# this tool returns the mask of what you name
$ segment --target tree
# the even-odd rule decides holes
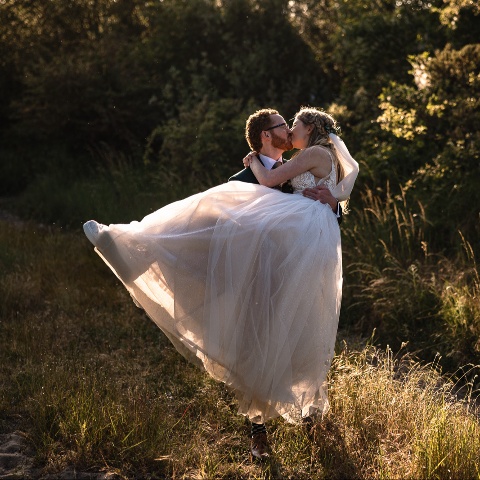
[[[393,84],[382,94],[384,114],[379,118],[383,128],[393,134],[392,143],[397,137],[401,143],[407,142],[411,145],[407,150],[416,160],[416,172],[407,183],[411,195],[421,201],[427,207],[427,214],[436,232],[437,243],[446,247],[459,229],[469,238],[479,238],[478,209],[480,202],[480,193],[477,186],[480,173],[480,44],[465,46],[459,50],[454,50],[450,45],[433,56],[421,55],[411,58],[416,86],[400,86]]]

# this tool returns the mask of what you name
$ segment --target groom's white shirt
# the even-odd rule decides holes
[[[271,170],[273,166],[277,161],[277,160],[273,159],[272,158],[262,154],[259,154],[260,159],[264,165],[268,170]],[[281,156],[278,160],[278,161],[281,161],[283,164],[283,160]]]

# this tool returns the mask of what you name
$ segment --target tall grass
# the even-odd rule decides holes
[[[440,376],[437,364],[422,365],[408,355],[395,357],[389,348],[383,351],[368,346],[360,352],[349,352],[345,349],[340,355],[336,356],[331,377],[332,416],[344,429],[344,439],[353,449],[353,457],[367,478],[478,478],[480,445],[478,412],[472,400],[473,391],[469,388],[462,402],[454,395],[456,382]]]
[[[457,362],[462,360],[477,361],[480,355],[480,276],[473,249],[470,243],[462,235],[462,244],[464,248],[464,256],[454,267],[450,264],[449,275],[440,291],[441,301],[441,306],[439,314],[444,323],[445,336],[443,340],[448,344],[448,355]]]
[[[143,218],[147,214],[168,203],[188,195],[197,186],[185,183],[180,179],[169,179],[158,174],[158,166],[139,165],[137,161],[103,143],[90,154],[97,160],[97,168],[87,176],[81,167],[86,158],[73,158],[67,156],[69,165],[58,168],[53,167],[35,175],[21,194],[7,205],[9,209],[14,210],[24,218],[30,218],[50,224],[55,224],[65,227],[78,227],[91,218],[99,219],[104,223],[125,223]]]
[[[232,394],[181,358],[157,328],[133,303],[117,280],[92,251],[90,245],[79,231],[70,233],[29,225],[18,226],[0,223],[0,324],[0,426],[2,433],[24,430],[36,452],[37,463],[45,474],[59,472],[72,465],[79,469],[114,472],[126,478],[236,478],[240,479],[271,478],[317,479],[334,478],[478,478],[480,446],[479,423],[472,390],[465,392],[461,401],[454,395],[457,385],[440,374],[437,364],[423,366],[408,356],[396,358],[390,350],[381,350],[362,343],[352,351],[340,342],[330,375],[330,412],[316,424],[313,434],[277,419],[268,425],[273,455],[265,464],[251,463],[248,451],[248,425],[236,412],[237,406]]]
[[[432,360],[440,353],[443,365],[454,371],[460,363],[480,363],[480,290],[479,273],[472,245],[459,233],[456,251],[447,253],[430,251],[428,222],[421,204],[410,205],[404,190],[395,197],[387,188],[386,199],[367,189],[361,200],[363,207],[352,211],[352,226],[348,218],[346,227],[342,229],[346,276],[343,310],[344,323],[353,325],[369,336],[374,329],[384,344],[388,343],[397,350],[406,341],[424,358]]]

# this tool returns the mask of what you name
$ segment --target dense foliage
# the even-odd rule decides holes
[[[474,0],[335,0],[46,0],[1,0],[0,5],[0,105],[1,133],[0,193],[16,199],[13,206],[24,214],[44,221],[79,227],[83,220],[94,217],[104,221],[131,220],[171,200],[218,183],[239,169],[248,147],[242,135],[247,115],[260,107],[275,107],[289,119],[301,105],[321,106],[334,114],[341,124],[345,141],[361,165],[361,174],[351,202],[352,214],[343,224],[346,282],[343,321],[368,333],[375,327],[381,336],[395,344],[407,340],[418,343],[428,357],[438,351],[460,362],[480,359],[479,281],[475,261],[479,247],[480,163],[480,8]]]

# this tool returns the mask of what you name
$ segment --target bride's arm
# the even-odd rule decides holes
[[[302,151],[291,160],[287,162],[275,169],[271,170],[266,169],[260,162],[255,153],[251,153],[244,158],[244,166],[250,166],[255,176],[261,185],[272,187],[280,184],[298,175],[310,170],[315,177],[322,178],[330,173],[331,163],[329,156],[315,147],[313,147]]]
[[[256,156],[251,156],[249,165],[258,181],[260,184],[268,187],[272,187],[280,184],[307,170],[293,160],[287,162],[275,169],[269,170],[262,165]]]

